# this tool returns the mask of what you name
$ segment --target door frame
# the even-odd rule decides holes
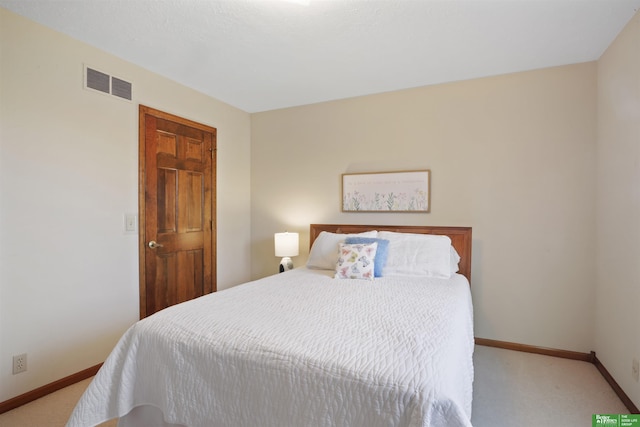
[[[217,288],[217,214],[216,206],[217,192],[217,132],[216,128],[199,123],[139,104],[139,147],[138,156],[139,160],[138,173],[139,186],[138,195],[138,226],[139,244],[138,248],[139,256],[139,297],[140,319],[147,317],[146,296],[146,265],[145,261],[147,240],[146,235],[146,129],[146,116],[149,115],[154,117],[171,121],[204,131],[212,133],[212,160],[211,187],[212,191],[211,198],[211,259],[204,262],[211,262],[211,286],[205,285],[204,294],[215,292]]]

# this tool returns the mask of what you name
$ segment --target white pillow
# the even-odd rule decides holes
[[[451,276],[459,271],[459,262],[461,258],[460,257],[453,245],[451,245],[450,250],[450,270]]]
[[[451,239],[447,236],[390,232],[382,231],[378,233],[378,238],[389,240],[389,244],[387,262],[383,270],[383,276],[420,276],[440,278],[450,278],[452,257],[451,250]]]
[[[340,234],[323,231],[316,238],[312,246],[307,263],[307,267],[312,269],[335,270],[338,255],[339,243],[344,243],[346,237],[356,236],[361,237],[377,237],[378,232],[374,230],[357,234]]]
[[[355,279],[374,280],[374,262],[377,250],[377,242],[365,244],[353,244],[339,243],[339,256],[335,268],[335,273],[334,278],[339,279]]]

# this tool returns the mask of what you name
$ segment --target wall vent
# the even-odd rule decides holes
[[[130,101],[132,100],[132,83],[110,75],[85,65],[84,82],[85,88],[95,90],[106,94],[111,95]]]
[[[110,93],[110,76],[106,74],[96,70],[90,68],[86,68],[86,87],[100,91],[104,93]]]
[[[115,77],[112,77],[111,82],[111,94],[128,100],[132,100],[132,83],[119,79]]]

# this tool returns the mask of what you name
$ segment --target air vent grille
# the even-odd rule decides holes
[[[111,91],[112,95],[120,97],[128,100],[132,100],[132,83],[119,79],[115,77],[112,77],[111,84]]]
[[[106,93],[110,93],[110,76],[106,74],[96,70],[87,67],[86,72],[86,87],[97,90]]]
[[[110,75],[90,67],[85,66],[85,88],[96,90],[103,93],[111,95],[130,101],[132,100],[132,83]]]

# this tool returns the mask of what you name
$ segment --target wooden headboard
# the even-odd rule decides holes
[[[352,224],[348,225],[328,224],[310,224],[310,248],[313,243],[319,234],[323,231],[348,234],[353,233],[359,233],[372,230],[398,232],[420,234],[426,234],[445,235],[451,238],[452,244],[460,256],[459,269],[459,273],[465,276],[471,284],[471,259],[472,237],[472,227],[466,227],[423,226],[399,226],[377,225],[360,225]]]

